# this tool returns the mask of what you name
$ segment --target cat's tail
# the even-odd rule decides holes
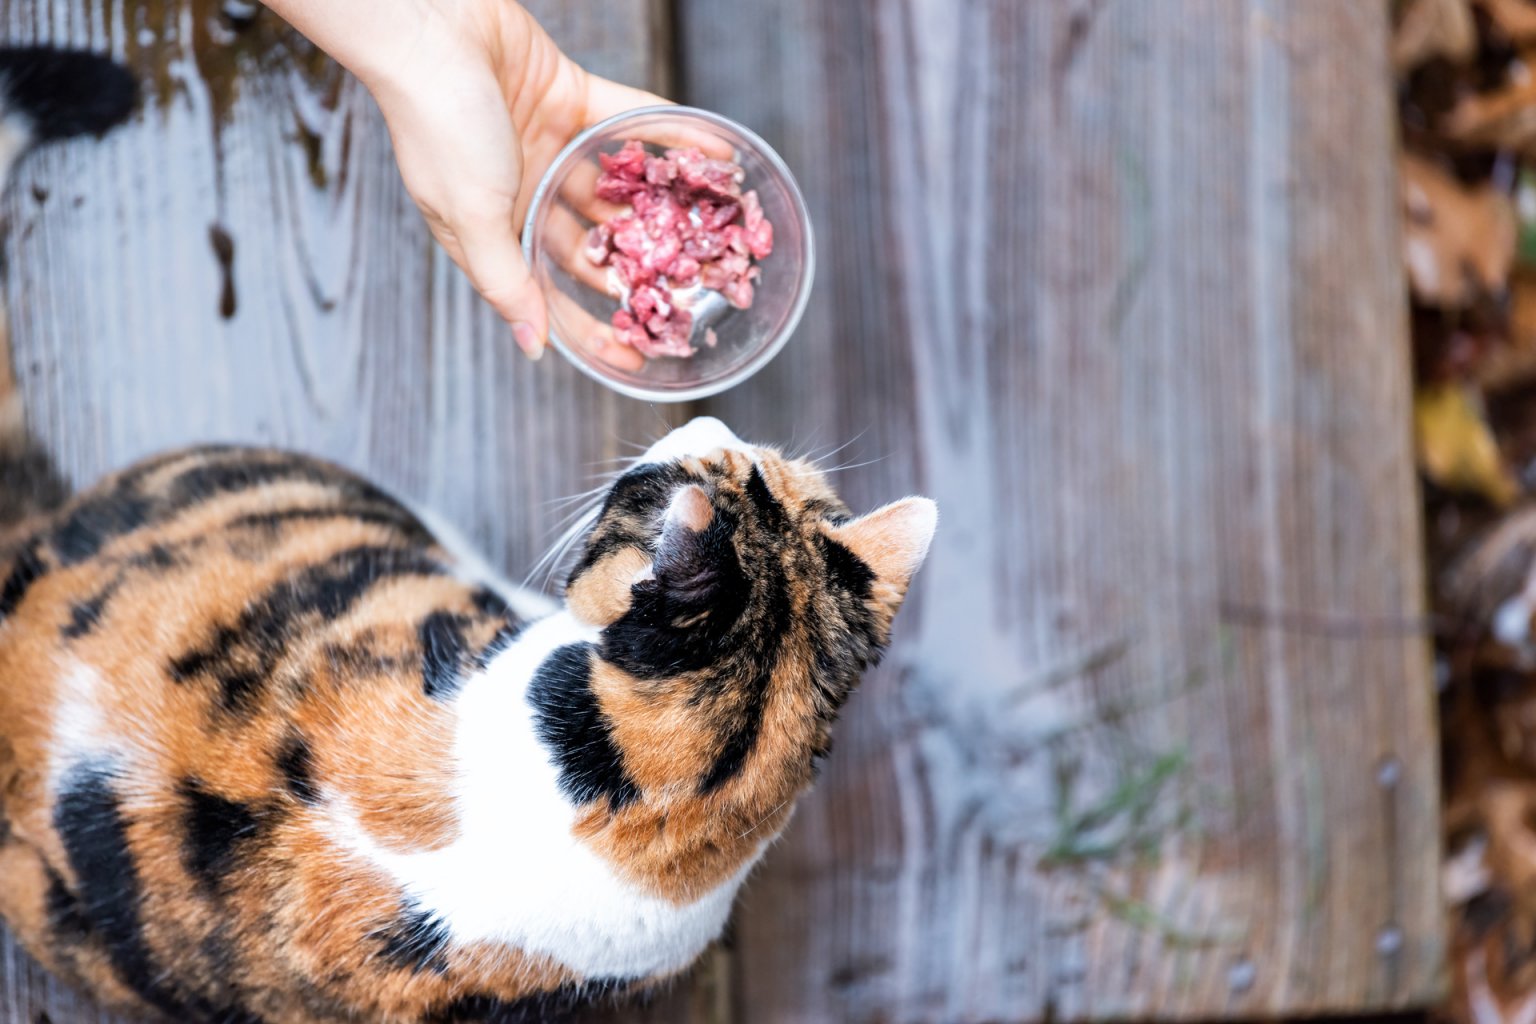
[[[125,120],[138,100],[137,81],[127,69],[102,56],[82,51],[43,47],[0,47],[0,192],[4,192],[14,162],[33,146],[85,134],[101,134]],[[28,435],[10,347],[8,314],[0,294],[0,531],[30,514],[51,508],[64,500],[68,490],[44,452]]]

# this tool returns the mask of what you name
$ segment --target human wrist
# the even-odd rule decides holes
[[[431,61],[435,52],[446,63],[453,48],[444,43],[453,31],[442,6],[427,0],[267,0],[267,6],[358,79],[374,94],[405,91],[421,76],[416,69]]]

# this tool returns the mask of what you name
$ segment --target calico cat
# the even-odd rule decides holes
[[[642,990],[684,970],[722,929],[737,890],[811,782],[837,713],[862,670],[878,658],[937,523],[934,503],[911,497],[855,519],[815,466],[742,441],[716,419],[700,418],[666,436],[616,479],[586,530],[560,601],[512,587],[426,517],[353,473],[302,454],[227,446],[176,451],[137,464],[74,496],[0,526],[0,913],[33,956],[110,1005],[165,1020],[282,1024],[536,1019],[579,996]],[[0,470],[17,493],[49,494],[20,480],[47,467],[18,437],[0,433]]]

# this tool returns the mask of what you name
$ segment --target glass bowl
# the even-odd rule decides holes
[[[584,373],[619,392],[642,400],[671,402],[695,400],[733,387],[756,373],[780,351],[799,322],[809,298],[814,271],[813,233],[803,197],[784,161],[757,135],[738,123],[709,111],[679,106],[652,106],[625,112],[589,128],[565,147],[545,174],[532,199],[523,236],[524,253],[550,307],[550,338],[557,349]],[[615,343],[609,321],[620,305],[608,268],[596,265],[586,253],[586,233],[596,222],[624,209],[596,198],[600,153],[615,154],[628,140],[639,140],[653,156],[670,147],[699,147],[709,156],[733,159],[743,170],[742,191],[755,190],[774,231],[773,251],[757,263],[760,273],[751,307],[743,310],[728,305],[715,292],[703,292],[704,303],[696,307],[701,323],[691,357],[642,358],[635,349]],[[713,326],[715,345],[702,344],[702,324]]]

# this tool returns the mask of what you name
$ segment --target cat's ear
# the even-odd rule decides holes
[[[679,488],[671,499],[664,515],[662,531],[652,569],[655,578],[669,594],[686,601],[705,601],[718,580],[718,559],[711,527],[716,513],[707,492],[695,483]]]
[[[853,554],[873,574],[872,596],[886,604],[899,604],[913,577],[925,560],[937,525],[938,515],[936,502],[924,497],[909,497],[885,506],[867,515],[836,525],[829,525],[824,528],[829,538]]]

